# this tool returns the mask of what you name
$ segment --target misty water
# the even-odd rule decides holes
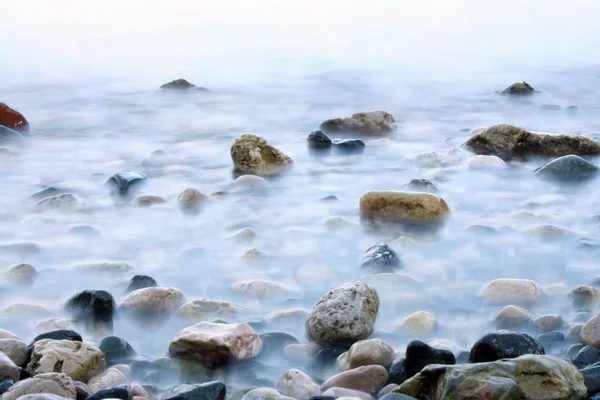
[[[545,287],[549,301],[531,310],[537,314],[558,313],[570,324],[575,317],[568,291],[598,278],[598,252],[580,247],[583,238],[600,240],[598,181],[566,185],[541,180],[532,174],[546,159],[510,163],[510,169],[466,170],[464,162],[471,154],[448,150],[460,147],[474,128],[506,122],[532,131],[599,136],[600,55],[596,45],[600,7],[595,1],[462,2],[325,2],[227,1],[220,5],[201,2],[46,2],[4,0],[0,21],[4,55],[0,68],[0,100],[24,114],[32,126],[29,138],[0,157],[0,259],[4,266],[30,262],[39,272],[32,286],[3,285],[0,303],[3,313],[0,325],[28,341],[34,337],[38,320],[65,317],[61,304],[82,289],[105,289],[120,303],[128,279],[135,274],[149,274],[163,287],[177,287],[189,300],[203,298],[233,302],[245,308],[241,314],[221,317],[228,321],[250,321],[258,332],[287,332],[303,343],[305,313],[323,293],[347,281],[363,280],[376,288],[382,301],[374,333],[401,351],[412,338],[393,331],[397,321],[418,310],[434,313],[438,328],[429,339],[449,339],[466,351],[483,334],[496,328],[489,323],[500,307],[486,305],[477,297],[484,284],[496,278],[528,278]],[[415,243],[398,244],[396,233],[367,231],[361,223],[358,208],[360,195],[369,190],[399,190],[414,177],[435,181],[453,214],[436,235],[415,235]],[[399,130],[384,136],[362,136],[366,149],[361,154],[314,154],[308,150],[305,137],[325,119],[384,109],[395,116]],[[259,135],[294,159],[294,167],[255,191],[236,186],[229,150],[233,140],[246,131]],[[200,321],[175,316],[142,324],[117,316],[113,333],[129,341],[140,355],[165,356],[169,342],[180,329]],[[367,248],[380,241],[392,244],[403,261],[404,280],[390,281],[365,276],[358,263]],[[149,181],[129,198],[112,197],[104,182],[119,170],[144,172]],[[32,195],[48,187],[76,195],[83,205],[74,211],[41,211]],[[233,284],[255,278],[284,285],[287,290],[257,298],[232,291]],[[190,186],[211,197],[199,215],[181,213],[176,196]],[[259,376],[276,381],[286,368],[309,368],[300,361],[278,358],[261,360],[267,367]],[[496,95],[496,91],[523,79],[542,92],[525,100]],[[212,91],[208,93],[163,93],[157,87],[179,77]],[[132,267],[123,271],[80,271],[79,265],[99,262],[122,262]],[[544,224],[565,228],[570,232],[553,241],[529,231]],[[168,202],[143,208],[133,199],[142,194],[161,196]],[[252,243],[235,241],[228,236],[249,226],[258,236]],[[10,312],[10,305],[26,303],[45,307],[36,313]],[[416,163],[414,156],[436,151],[442,159]],[[253,262],[241,256],[253,247],[267,256]],[[333,229],[327,219],[340,216],[347,224]],[[332,194],[339,202],[319,201]],[[277,312],[299,310],[283,317]],[[221,190],[226,196],[210,196]],[[150,155],[160,149],[165,155]]]

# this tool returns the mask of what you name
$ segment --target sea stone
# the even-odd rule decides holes
[[[119,171],[110,178],[107,182],[107,184],[115,188],[120,194],[125,194],[135,187],[140,185],[146,181],[147,177],[144,173],[129,171]]]
[[[244,134],[235,140],[231,147],[230,154],[236,171],[246,174],[252,174],[262,176],[267,176],[279,173],[288,167],[293,163],[292,159],[274,147],[268,144],[264,138],[250,134]]]
[[[504,305],[515,304],[525,306],[537,305],[546,299],[546,295],[538,283],[532,280],[522,279],[515,279],[503,278],[494,280],[484,286],[480,294],[480,298],[489,304]]]
[[[229,359],[244,360],[254,358],[261,352],[262,342],[258,335],[247,323],[231,324],[225,324],[201,322],[180,331],[169,345],[169,353],[171,357],[180,358],[196,359],[209,366],[225,364]]]
[[[332,290],[323,296],[313,307],[305,323],[306,337],[310,340],[325,346],[350,346],[356,341],[365,339],[372,333],[379,308],[379,296],[374,289],[362,282],[349,282]]]
[[[275,389],[266,387],[262,387],[251,390],[243,396],[241,400],[294,400],[294,398],[286,396],[280,393]]]
[[[180,313],[185,316],[197,320],[204,320],[210,317],[228,318],[238,314],[244,310],[242,307],[232,303],[205,299],[196,299],[183,304],[179,309]]]
[[[186,188],[178,197],[178,203],[181,208],[185,211],[197,211],[208,199],[208,197],[195,188]]]
[[[130,293],[124,298],[120,307],[126,311],[141,313],[163,313],[175,310],[185,303],[184,294],[175,288],[149,287],[136,290]]]
[[[382,191],[370,191],[362,195],[360,199],[360,212],[363,217],[373,218],[393,221],[413,223],[419,223],[440,222],[450,214],[450,209],[443,199],[430,193],[412,192]]]
[[[321,393],[320,386],[309,376],[305,373],[297,369],[290,369],[283,374],[279,383],[279,389],[283,395],[288,396],[300,400],[310,400],[312,396],[318,395]]]
[[[1,125],[25,134],[29,131],[29,123],[22,114],[11,108],[6,104],[0,102],[0,125]]]
[[[473,155],[465,161],[465,165],[467,169],[473,170],[480,169],[503,169],[508,168],[508,165],[500,158],[496,156],[480,155]]]
[[[390,113],[383,111],[374,111],[370,112],[363,112],[354,114],[349,118],[337,118],[327,120],[320,124],[320,129],[326,132],[355,132],[365,134],[374,134],[389,133],[395,131],[397,128],[394,117]]]
[[[5,282],[17,285],[31,285],[36,274],[36,269],[32,265],[28,264],[18,264],[8,268],[1,273],[0,279]]]
[[[397,331],[402,332],[412,337],[426,337],[432,334],[435,330],[437,324],[434,315],[425,311],[418,311],[406,317],[401,321],[398,324],[395,329]]]
[[[72,210],[78,208],[81,204],[78,198],[74,195],[70,193],[63,193],[53,196],[47,197],[39,201],[36,205],[42,210]]]
[[[2,352],[0,352],[0,382],[10,378],[14,382],[18,382],[20,377],[19,369],[17,365],[13,362],[9,356]]]
[[[600,347],[600,313],[592,318],[586,323],[581,331],[580,339],[582,344],[596,347]]]
[[[523,326],[533,319],[535,315],[531,312],[523,308],[513,305],[509,305],[500,310],[493,319],[499,328],[505,329],[514,328],[518,328]]]
[[[368,269],[377,272],[391,272],[401,267],[401,262],[395,251],[385,243],[377,243],[367,249],[360,262],[360,269]]]
[[[193,90],[197,91],[208,92],[209,90],[203,87],[199,87],[191,83],[184,79],[180,78],[167,83],[160,86],[160,90],[178,91]]]
[[[339,370],[343,371],[367,365],[379,365],[385,367],[391,365],[394,359],[395,355],[394,349],[387,343],[380,339],[368,339],[359,341],[353,344],[348,351],[339,356],[337,360],[337,365]]]
[[[530,85],[526,81],[514,83],[501,91],[500,94],[511,95],[530,95],[534,93],[535,89]]]
[[[122,385],[129,385],[129,379],[118,368],[112,367],[107,370],[102,372],[99,374],[92,377],[87,383],[92,393],[96,393],[100,390],[106,389]]]
[[[363,391],[369,393],[376,393],[386,385],[388,378],[388,372],[384,367],[377,365],[368,365],[345,371],[337,374],[329,378],[322,384],[321,389],[323,391],[333,387],[339,387]]]
[[[2,400],[16,400],[22,396],[36,394],[53,394],[65,398],[76,399],[76,390],[74,382],[68,375],[61,373],[43,373],[31,378],[26,379],[19,382],[10,387],[2,396]]]
[[[323,392],[321,396],[325,398],[332,398],[350,400],[374,400],[374,397],[367,393],[362,391],[352,389],[336,387],[332,387]]]
[[[28,356],[28,346],[23,342],[16,339],[9,338],[5,339],[0,339],[0,352],[4,353],[12,362],[18,366],[23,366],[27,362]]]
[[[518,332],[501,331],[499,332],[491,333],[484,336],[475,343],[472,348],[470,354],[470,362],[476,363],[494,361],[507,358],[515,358],[527,354],[532,354],[541,355],[545,354],[543,346],[534,338],[526,334]]]
[[[573,181],[589,179],[598,175],[599,167],[576,155],[566,155],[552,160],[535,170],[535,175],[538,176],[549,179],[561,181]]]

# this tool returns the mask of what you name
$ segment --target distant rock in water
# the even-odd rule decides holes
[[[576,155],[568,155],[553,160],[540,167],[535,170],[535,175],[551,179],[565,181],[574,181],[588,179],[597,176],[599,168],[595,165]]]
[[[556,135],[533,133],[512,125],[501,124],[492,126],[470,137],[462,146],[468,150],[477,154],[496,155],[504,159],[517,158],[524,158],[530,156],[561,157],[567,155],[593,155],[600,154],[600,144],[590,139],[580,136]]]
[[[383,111],[373,111],[369,112],[363,112],[354,114],[349,118],[337,118],[327,120],[320,124],[320,129],[326,132],[355,132],[365,134],[372,134],[389,133],[395,131],[397,127],[394,117],[390,113]]]
[[[422,178],[420,179],[412,179],[402,187],[406,190],[414,192],[423,192],[434,193],[438,191],[438,187],[433,183],[427,179]]]
[[[365,148],[365,143],[360,139],[342,139],[338,140],[334,140],[333,143],[335,149],[345,152],[349,153],[362,152]]]
[[[22,114],[15,110],[11,108],[6,104],[0,102],[0,125],[11,129],[17,131],[26,135],[29,130],[29,123]]]
[[[372,218],[399,222],[416,223],[431,223],[440,222],[450,214],[450,210],[446,202],[441,198],[430,193],[412,192],[382,191],[371,191],[362,195],[360,199],[360,211],[362,216]]]
[[[499,93],[509,95],[530,95],[534,93],[535,89],[525,81],[523,82],[518,82],[511,85],[506,88]]]
[[[313,130],[309,135],[307,139],[308,146],[313,149],[327,149],[331,148],[332,144],[332,140],[320,130]]]
[[[395,251],[386,244],[384,243],[379,243],[369,247],[361,259],[360,268],[363,269],[369,269],[378,272],[392,272],[401,267],[401,262]]]
[[[243,134],[234,141],[230,150],[230,154],[236,171],[246,174],[251,174],[261,176],[267,176],[276,174],[282,172],[293,163],[293,160],[275,147],[269,145],[263,137],[250,134]]]
[[[198,91],[209,92],[209,90],[203,87],[199,87],[191,83],[184,79],[177,79],[165,84],[159,87],[162,90],[194,90]]]
[[[132,187],[139,185],[146,181],[147,178],[145,174],[136,172],[124,171],[120,171],[111,177],[107,182],[108,185],[112,186],[117,189],[119,193],[124,194],[128,192]]]

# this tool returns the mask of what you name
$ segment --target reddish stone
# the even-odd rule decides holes
[[[29,132],[29,124],[23,115],[7,106],[5,103],[0,103],[0,125],[22,132]]]

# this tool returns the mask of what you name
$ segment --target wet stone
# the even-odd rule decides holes
[[[4,394],[14,383],[15,382],[11,379],[9,378],[0,382],[0,395]]]
[[[129,392],[128,394],[127,386],[118,386],[114,387],[100,390],[87,397],[87,400],[94,400],[113,399],[128,400]]]
[[[403,186],[404,189],[408,191],[421,192],[435,193],[439,191],[439,188],[433,183],[427,179],[421,178],[419,179],[412,179]]]
[[[224,400],[226,393],[226,387],[224,383],[216,381],[214,382],[210,382],[199,384],[180,384],[164,392],[160,399],[163,400]]]
[[[487,334],[476,342],[472,348],[470,354],[470,362],[475,363],[494,361],[506,358],[515,358],[527,354],[534,354],[541,355],[545,354],[543,346],[536,340],[527,334],[516,332],[510,332],[506,331]]]
[[[401,267],[401,261],[394,250],[385,243],[377,243],[366,250],[365,254],[362,257],[360,264],[360,269],[368,269],[374,272],[392,272]]]
[[[264,333],[259,336],[263,343],[263,347],[261,352],[261,356],[265,355],[266,356],[273,354],[281,355],[281,353],[286,346],[292,344],[297,344],[300,342],[294,337],[286,333],[282,332],[270,332],[268,333]]]
[[[538,335],[536,339],[543,347],[547,351],[551,351],[564,345],[565,341],[565,337],[563,333],[556,331],[552,331],[554,332],[549,332]]]
[[[399,393],[389,393],[379,398],[379,400],[416,400],[414,397]]]
[[[106,183],[111,186],[120,193],[124,194],[128,192],[133,188],[145,182],[147,178],[145,174],[137,172],[125,171],[120,171],[113,175]]]
[[[107,367],[119,364],[128,364],[136,357],[136,353],[129,343],[122,339],[116,336],[108,336],[101,339],[97,342],[97,346],[104,354]]]
[[[576,155],[567,155],[553,160],[535,170],[535,175],[548,179],[564,181],[573,181],[589,179],[597,176],[599,168],[595,165]]]
[[[600,361],[600,349],[589,345],[582,348],[572,360],[573,364],[578,368],[581,369],[594,364]]]
[[[360,139],[341,139],[339,140],[334,140],[333,143],[334,149],[345,152],[349,153],[356,152],[362,152],[365,148],[365,143]]]
[[[400,385],[409,378],[408,373],[406,367],[406,358],[399,358],[401,359],[394,360],[389,370],[388,381],[389,384],[396,384]]]
[[[581,370],[580,371],[583,376],[588,392],[588,396],[593,396],[600,393],[600,366],[589,367]]]
[[[44,339],[61,340],[66,340],[70,341],[83,342],[82,336],[76,332],[72,330],[56,330],[54,331],[46,332],[39,335],[34,338],[30,345],[31,346],[37,342]]]
[[[112,295],[104,290],[85,290],[74,295],[66,302],[65,306],[66,310],[72,314],[75,321],[80,321],[93,328],[102,327],[106,327],[112,329],[113,315],[116,305]]]
[[[128,294],[136,290],[151,287],[157,287],[158,285],[155,279],[149,276],[143,275],[134,275],[130,280],[127,288],[125,293]]]
[[[500,92],[501,94],[517,96],[524,95],[530,95],[534,93],[535,89],[530,85],[524,81],[522,82],[518,82],[511,85],[504,89]]]
[[[308,136],[307,140],[309,148],[316,149],[327,149],[331,148],[332,144],[332,140],[320,130],[313,130]]]

